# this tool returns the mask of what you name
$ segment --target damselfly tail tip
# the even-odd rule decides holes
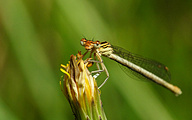
[[[178,96],[182,94],[182,93],[181,89],[176,86],[174,86],[174,92],[176,96]]]

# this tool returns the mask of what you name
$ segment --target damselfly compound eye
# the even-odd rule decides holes
[[[83,47],[85,45],[87,40],[84,38],[82,38],[80,42],[80,43]]]
[[[99,48],[100,46],[100,42],[99,41],[95,41],[94,46],[95,48]]]
[[[81,41],[80,42],[80,43],[83,47],[85,44],[85,42]]]

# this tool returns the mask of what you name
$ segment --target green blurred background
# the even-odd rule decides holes
[[[180,87],[184,93],[180,96],[176,98],[174,94],[160,86],[153,83],[133,80],[123,72],[116,63],[106,58],[103,58],[111,77],[101,90],[101,96],[104,109],[109,120],[192,120],[192,81],[190,76],[192,64],[192,4],[191,0],[185,0],[181,1],[177,0],[129,0],[125,1],[113,0],[93,0],[95,1],[86,0],[0,0],[0,120],[73,120],[74,116],[66,99],[62,93],[59,86],[59,81],[62,74],[59,69],[61,64],[67,64],[71,54],[75,54],[79,51],[85,52],[85,50],[80,44],[80,39],[84,37],[91,39],[103,41],[105,40],[111,43],[122,47],[132,52],[161,62],[168,66],[172,74],[172,78],[171,83]],[[97,79],[100,83],[106,77],[104,73]]]

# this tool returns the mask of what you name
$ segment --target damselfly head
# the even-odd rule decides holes
[[[94,46],[94,44],[92,40],[88,40],[84,38],[82,38],[80,42],[81,45],[84,46],[86,50],[92,50]]]

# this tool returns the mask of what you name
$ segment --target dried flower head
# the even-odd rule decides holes
[[[68,64],[65,66],[61,64],[61,66],[60,70],[65,74],[63,78],[63,86],[61,82],[60,81],[61,89],[62,91],[68,100],[71,106],[71,107],[76,119],[81,120],[106,120],[106,116],[105,115],[101,104],[100,95],[98,91],[97,82],[96,84],[95,77],[94,79],[87,68],[88,63],[89,64],[88,59],[84,61],[82,60],[82,56],[80,52],[76,55],[78,56],[71,55],[69,64]]]

